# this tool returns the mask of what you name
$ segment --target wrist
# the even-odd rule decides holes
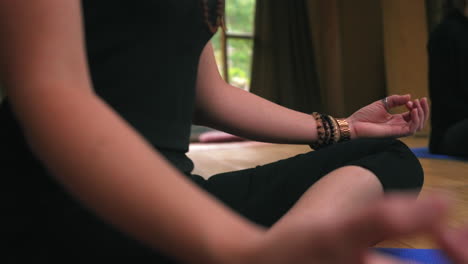
[[[316,121],[317,141],[309,145],[314,149],[318,149],[334,144],[350,140],[352,136],[348,119],[344,118],[335,118],[329,115],[314,112],[312,115]]]
[[[350,138],[350,139],[354,139],[358,138],[357,133],[356,133],[353,119],[350,117],[344,119],[347,121],[349,130]]]
[[[352,138],[351,136],[350,123],[348,118],[336,118],[339,128],[340,138],[339,142],[348,141]]]

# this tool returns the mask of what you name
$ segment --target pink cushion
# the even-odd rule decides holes
[[[220,142],[228,142],[238,141],[242,141],[246,140],[242,138],[234,135],[219,131],[209,131],[201,134],[200,134],[199,138],[199,142],[205,143]]]

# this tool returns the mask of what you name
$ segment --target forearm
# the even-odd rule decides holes
[[[41,87],[40,83],[36,89],[23,89],[16,87],[10,91],[10,98],[32,149],[61,183],[77,198],[103,218],[131,235],[168,254],[179,257],[186,262],[209,263],[213,260],[217,261],[219,256],[239,253],[249,240],[261,232],[258,228],[231,212],[194,186],[182,176],[159,155],[106,105],[88,89],[59,88]]]
[[[196,105],[194,117],[194,122],[197,124],[208,126],[240,136],[251,139],[262,141],[280,143],[286,143],[309,144],[317,140],[317,130],[314,118],[308,114],[298,112],[278,105],[250,93],[229,85],[223,80],[219,74],[211,44],[207,44],[201,55],[198,69]]]
[[[257,96],[226,84],[221,84],[218,88],[209,93],[204,94],[204,98],[197,101],[197,107],[195,117],[195,122],[250,139],[268,142],[279,143],[309,144],[317,140],[317,130],[315,120],[311,115],[288,109]]]

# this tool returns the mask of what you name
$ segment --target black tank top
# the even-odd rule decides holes
[[[188,173],[193,170],[193,164],[185,154],[188,150],[191,123],[194,105],[196,75],[200,54],[212,34],[206,24],[201,0],[140,0],[136,1],[122,0],[83,0],[82,3],[88,60],[92,80],[96,93],[101,97],[138,131],[175,166],[183,172]],[[0,120],[3,129],[9,129],[9,135],[20,134],[19,127],[14,120],[8,103],[4,103],[0,111]],[[207,3],[211,12],[210,19],[215,20],[217,0],[212,0]]]

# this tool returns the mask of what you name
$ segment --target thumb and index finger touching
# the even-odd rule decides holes
[[[407,95],[393,95],[386,97],[387,101],[386,106],[390,109],[396,107],[403,106],[405,105],[410,112],[415,106],[414,103],[411,99],[411,95],[409,94],[405,94]],[[427,98],[423,97],[420,102],[424,112],[428,112],[429,110],[429,106],[427,100]],[[383,101],[384,106],[385,108],[385,104]]]
[[[422,130],[429,118],[430,113],[429,104],[426,97],[421,99],[411,100],[411,95],[408,94],[404,95],[392,95],[381,101],[383,105],[387,111],[392,108],[400,106],[405,106],[408,111],[402,114],[403,118],[408,122],[412,121],[411,122],[410,131],[412,133]]]
[[[387,105],[388,109],[390,109],[396,107],[405,105],[410,108],[411,108],[411,95],[407,94],[405,95],[392,95],[387,97]]]

